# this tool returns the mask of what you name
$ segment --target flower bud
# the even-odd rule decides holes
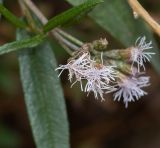
[[[94,50],[101,51],[105,51],[106,50],[108,45],[108,42],[105,37],[103,40],[101,37],[101,39],[93,41],[92,44]]]
[[[107,64],[115,66],[117,70],[118,70],[126,74],[132,74],[132,72],[131,65],[119,60],[112,60],[110,59],[106,61],[109,63]],[[105,60],[104,61],[105,63]]]
[[[107,51],[104,53],[104,57],[107,57],[112,59],[121,60],[129,60],[131,55],[131,48],[126,48],[128,49],[118,49]]]

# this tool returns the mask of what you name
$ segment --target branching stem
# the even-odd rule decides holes
[[[58,40],[61,40],[60,44],[61,43],[63,42],[65,44],[66,42],[68,46],[74,50],[77,50],[77,48],[82,46],[83,44],[84,43],[80,41],[74,37],[69,34],[58,28],[56,28],[51,31],[51,32],[54,37]],[[31,10],[39,19],[42,23],[44,26],[48,21],[48,20],[37,7],[31,0],[24,0],[25,3]]]

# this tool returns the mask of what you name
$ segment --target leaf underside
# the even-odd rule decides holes
[[[56,61],[49,43],[45,41],[44,43],[34,48],[25,49],[19,52],[18,57],[19,61],[21,78],[23,89],[25,96],[25,100],[30,121],[35,141],[37,148],[69,148],[69,137],[67,117],[66,113],[66,109],[64,99],[60,82],[54,69],[57,67]],[[19,40],[28,36],[27,32],[18,30],[17,33],[17,39]]]

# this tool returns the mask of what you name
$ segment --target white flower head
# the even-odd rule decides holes
[[[136,76],[137,75],[129,77],[125,76],[127,77],[121,79],[118,83],[118,87],[115,93],[114,94],[114,100],[120,101],[121,98],[123,98],[123,102],[124,102],[126,109],[128,106],[128,102],[134,102],[134,101],[139,99],[141,97],[145,95],[147,95],[147,91],[146,93],[142,88],[150,85],[149,82],[150,77],[146,76],[140,76],[138,75]]]
[[[146,37],[144,36],[142,37],[140,37],[136,40],[134,48],[133,46],[132,49],[131,54],[132,68],[135,62],[136,63],[138,68],[138,72],[140,72],[140,67],[143,67],[144,71],[145,69],[144,62],[148,62],[146,61],[150,62],[151,55],[156,54],[153,52],[149,52],[148,50],[148,52],[145,50],[153,48],[152,45],[152,41],[151,41],[147,43],[146,42]]]
[[[110,82],[115,81],[115,78],[117,74],[113,68],[113,66],[105,66],[101,64],[97,64],[99,65],[94,65],[90,70],[89,68],[87,72],[86,70],[86,77],[87,83],[85,87],[85,92],[88,92],[88,95],[91,91],[92,93],[93,91],[95,98],[99,98],[97,97],[100,96],[102,102],[103,100],[104,102],[103,94],[107,92],[105,91],[113,91],[114,87],[109,84]]]
[[[56,70],[61,70],[60,74],[57,76],[60,76],[64,70],[68,70],[69,72],[68,77],[70,78],[68,78],[70,81],[71,83],[74,76],[76,80],[71,86],[72,87],[75,83],[79,81],[81,85],[81,90],[83,90],[82,84],[81,80],[84,79],[85,79],[85,71],[90,68],[90,64],[93,62],[95,62],[90,59],[90,54],[88,52],[84,52],[81,56],[76,59],[74,59],[70,60],[68,64],[64,65],[60,65]]]
[[[86,92],[89,94],[91,92],[93,92],[95,97],[96,98],[100,97],[102,101],[104,100],[103,95],[105,92],[109,91],[113,91],[114,87],[109,84],[111,82],[115,81],[115,78],[117,74],[114,69],[115,66],[107,66],[103,65],[102,54],[101,55],[101,63],[98,63],[94,60],[92,60],[90,55],[89,52],[85,52],[81,54],[78,54],[78,58],[70,60],[68,64],[64,65],[60,65],[56,70],[61,70],[60,75],[59,73],[59,77],[61,74],[65,69],[69,70],[69,72],[68,76],[71,83],[74,76],[76,80],[75,80],[71,86],[72,87],[75,83],[79,81],[80,82],[81,90],[82,91]],[[84,90],[83,90],[82,81],[83,80],[87,80],[87,82]]]

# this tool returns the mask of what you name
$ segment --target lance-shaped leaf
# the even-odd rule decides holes
[[[27,26],[23,21],[18,18],[11,12],[0,3],[0,12],[6,19],[17,27],[24,28]]]
[[[88,12],[98,4],[104,1],[100,0],[88,0],[84,3],[83,3],[78,6],[72,8],[62,13],[61,14],[56,16],[49,20],[47,24],[43,27],[44,32],[47,32],[58,26],[61,26],[74,20],[87,13]]]
[[[54,55],[50,46],[49,42],[44,42],[44,43],[34,48],[27,48],[19,52],[19,59],[21,79],[25,96],[25,101],[32,129],[33,134],[37,148],[69,148],[69,140],[68,125],[66,111],[65,103],[60,82],[58,78],[57,73],[54,69],[57,67]],[[27,32],[23,31],[17,31],[17,40],[23,39],[28,36]]]
[[[104,0],[104,3],[99,5],[89,14],[92,19],[96,22],[103,28],[107,31],[114,37],[123,44],[127,47],[130,46],[134,45],[135,41],[139,36],[143,36],[145,35],[148,40],[152,40],[154,48],[152,49],[151,50],[156,53],[152,59],[152,62],[157,71],[160,73],[160,65],[159,67],[160,61],[160,53],[157,46],[154,37],[153,39],[153,35],[149,29],[144,22],[140,19],[134,19],[132,11],[126,0]],[[82,3],[87,0],[66,0],[69,2],[74,5],[78,5]]]
[[[14,51],[20,50],[21,49],[29,47],[28,48],[34,47],[38,45],[42,42],[43,42],[46,36],[47,35],[39,34],[41,35],[37,35],[33,37],[27,39],[23,39],[18,41],[10,42],[12,43],[7,43],[1,46],[0,47],[0,55]]]

